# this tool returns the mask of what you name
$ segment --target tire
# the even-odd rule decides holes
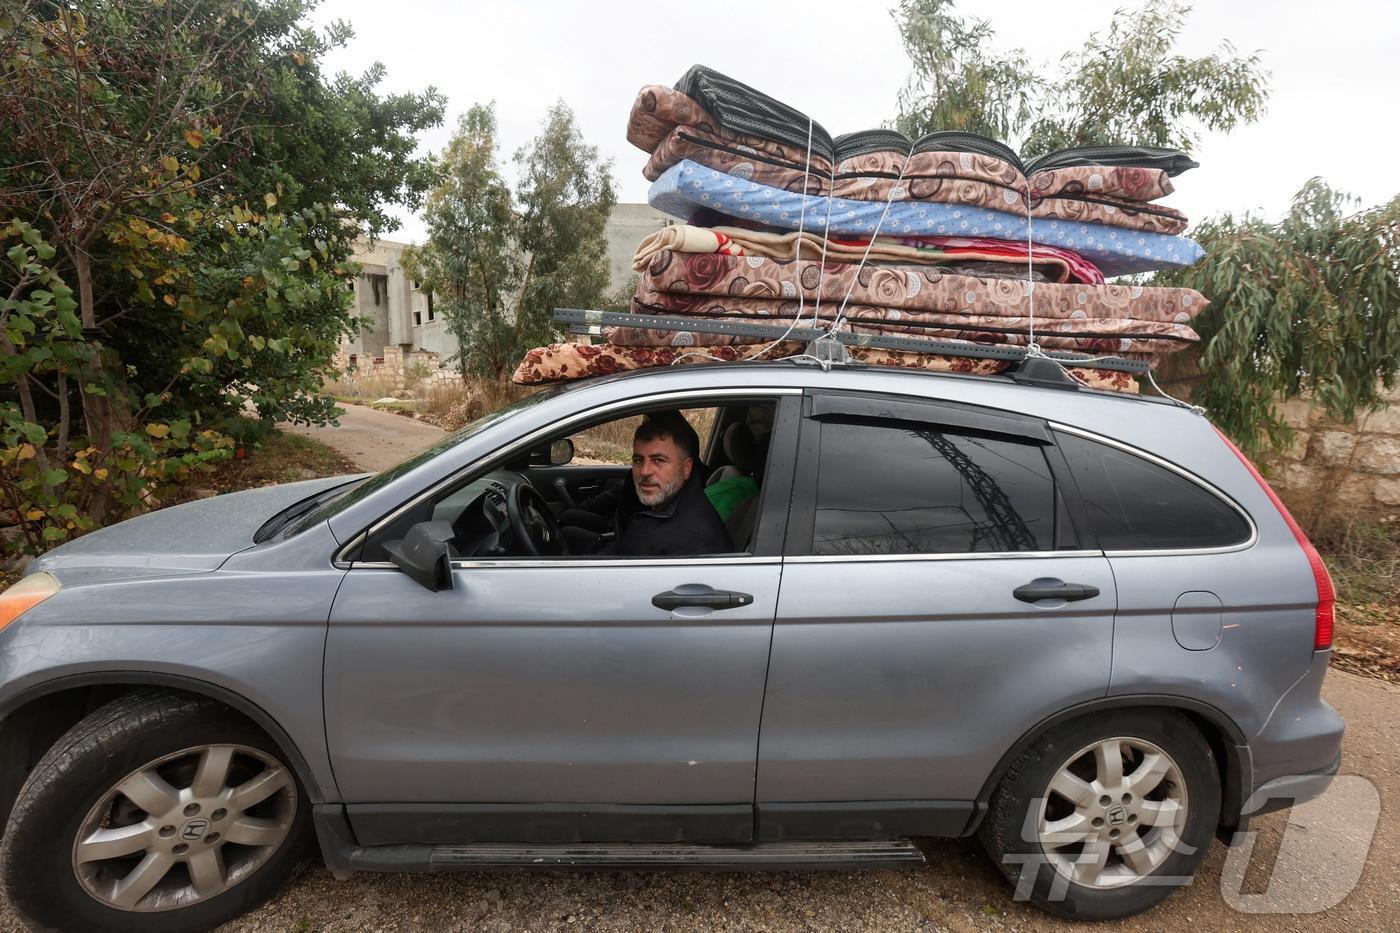
[[[54,930],[179,931],[210,929],[260,905],[283,885],[308,853],[310,809],[300,786],[276,745],[253,724],[214,700],[173,691],[144,689],[111,701],[69,730],[38,763],[21,790],[11,814],[0,855],[0,872],[10,904],[33,928]]]
[[[1190,721],[1175,711],[1116,711],[1068,723],[1041,736],[1014,762],[995,791],[978,833],[989,856],[1017,887],[1017,895],[1056,915],[1085,920],[1115,919],[1146,911],[1190,879],[1209,850],[1219,818],[1221,802],[1219,771],[1209,744]],[[1116,747],[1123,777],[1115,783],[1112,760]]]

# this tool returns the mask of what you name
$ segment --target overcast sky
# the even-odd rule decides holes
[[[647,156],[625,141],[626,118],[637,90],[646,83],[672,84],[693,63],[709,65],[808,113],[835,135],[875,126],[892,117],[909,68],[886,5],[865,0],[785,2],[710,0],[702,4],[499,0],[489,3],[424,0],[324,0],[315,21],[347,20],[356,30],[355,40],[326,63],[327,69],[359,72],[376,60],[388,68],[384,90],[418,90],[433,84],[448,97],[448,119],[420,141],[429,150],[440,151],[458,117],[475,102],[496,100],[504,160],[537,132],[547,106],[560,97],[574,109],[585,137],[613,162],[621,201],[645,201],[648,184],[640,173]],[[1258,52],[1272,76],[1269,110],[1260,122],[1225,136],[1209,136],[1194,155],[1202,166],[1175,179],[1177,193],[1166,201],[1196,218],[1221,211],[1255,210],[1277,218],[1306,179],[1319,175],[1371,205],[1400,193],[1393,156],[1400,148],[1400,5],[1390,0],[1276,0],[1215,0],[1198,4],[1179,45],[1186,54],[1204,54],[1228,39],[1241,52]],[[1020,47],[1037,62],[1053,63],[1132,0],[1076,0],[1071,4],[1002,0],[995,4],[965,2],[962,9],[991,18],[1001,48]],[[426,234],[420,220],[404,214],[404,227],[390,237],[417,242]]]

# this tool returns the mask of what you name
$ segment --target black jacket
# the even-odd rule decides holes
[[[614,511],[615,539],[600,552],[623,556],[687,556],[730,553],[733,547],[727,528],[704,492],[703,470],[696,469],[689,480],[669,503],[659,509],[647,509],[637,497],[634,484],[629,477],[617,488],[594,497],[578,507],[594,512]]]

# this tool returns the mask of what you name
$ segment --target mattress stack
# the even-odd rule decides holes
[[[1155,201],[1173,192],[1171,178],[1197,165],[1181,151],[1136,146],[1101,146],[1064,150],[1024,162],[1005,144],[970,132],[937,132],[914,141],[893,130],[877,129],[833,137],[809,116],[704,66],[695,66],[674,87],[643,87],[631,110],[627,138],[649,154],[650,204],[684,221],[649,236],[639,245],[634,266],[641,276],[631,308],[637,323],[605,328],[606,346],[567,344],[530,351],[516,381],[537,382],[671,363],[790,355],[801,350],[761,337],[646,326],[650,315],[844,330],[856,334],[1023,348],[1034,342],[1045,349],[1150,361],[1198,340],[1189,323],[1207,304],[1195,290],[1108,283],[1105,277],[1192,264],[1203,254],[1197,243],[1180,235],[1188,219]],[[1006,368],[1002,361],[852,347],[853,357],[878,364],[983,372]],[[1135,387],[1122,373],[1075,370],[1083,379],[1116,388]]]

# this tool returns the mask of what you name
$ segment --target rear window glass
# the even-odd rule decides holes
[[[892,422],[825,422],[821,428],[817,495],[812,552],[825,555],[908,554],[1035,551],[1053,549],[1057,502],[1053,480],[1042,449],[1036,445],[942,430],[936,427]]]
[[[1106,550],[1185,549],[1223,547],[1245,543],[1252,533],[1248,522],[1236,509],[1211,492],[1171,470],[1117,448],[1069,434],[1056,435],[1078,487],[1100,547]]]

